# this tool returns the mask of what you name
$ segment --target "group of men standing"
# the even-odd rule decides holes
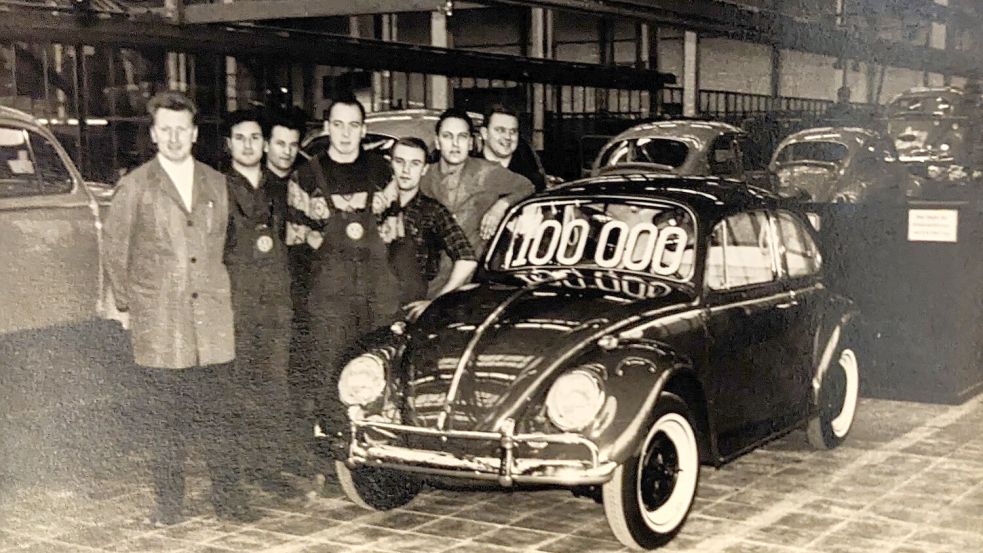
[[[329,426],[342,423],[343,414],[335,401],[337,378],[346,353],[359,336],[402,317],[417,318],[432,299],[469,281],[487,244],[509,206],[542,186],[505,167],[537,177],[536,165],[513,155],[518,141],[518,116],[500,105],[488,112],[482,130],[485,158],[471,157],[476,131],[468,113],[452,108],[442,114],[436,126],[437,162],[428,164],[429,146],[419,136],[398,139],[385,157],[364,150],[365,108],[352,96],[334,101],[324,123],[329,139],[328,149],[296,164],[304,121],[287,113],[263,114],[248,109],[228,114],[223,128],[232,166],[225,176],[193,158],[191,149],[197,137],[195,104],[178,92],[163,92],[147,103],[157,156],[120,179],[105,224],[107,272],[120,311],[129,314],[134,361],[150,392],[151,469],[157,498],[151,521],[165,526],[182,520],[186,449],[193,442],[202,449],[212,482],[212,500],[217,516],[245,522],[259,517],[249,506],[242,480],[287,497],[298,493],[282,475],[286,471],[307,475],[306,455],[315,417]],[[303,343],[308,354],[290,359],[291,344]],[[288,367],[302,377],[292,379]]]

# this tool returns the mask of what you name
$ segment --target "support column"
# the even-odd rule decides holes
[[[687,117],[694,117],[698,115],[698,49],[698,36],[696,32],[690,31],[685,31],[684,36],[684,46],[683,51],[684,55],[683,80],[683,115]]]
[[[238,109],[238,71],[236,59],[231,56],[225,56],[226,96],[226,109],[230,112]],[[222,0],[222,3],[227,4],[232,3],[232,0]]]
[[[392,76],[390,71],[374,72],[372,78],[372,111],[377,111],[392,109],[392,88],[391,83]],[[398,41],[397,14],[384,14],[380,16],[381,24],[381,40],[388,42]]]
[[[532,109],[532,145],[534,149],[542,151],[544,145],[545,105],[546,99],[544,85],[540,83],[536,83],[531,86],[533,90]],[[546,23],[545,10],[541,8],[531,8],[530,13],[530,43],[529,56],[533,58],[544,58],[546,54]]]
[[[429,103],[431,108],[443,110],[450,107],[448,84],[447,77],[440,75],[431,75],[429,86],[430,96]],[[445,13],[441,11],[435,11],[431,13],[431,46],[444,48],[448,48],[450,42],[447,30],[447,17]]]
[[[636,67],[643,69],[650,69],[652,61],[651,59],[652,51],[651,29],[648,23],[639,23],[636,28]],[[640,100],[639,111],[644,118],[650,116],[651,95],[659,93],[657,90],[642,91],[640,94]]]

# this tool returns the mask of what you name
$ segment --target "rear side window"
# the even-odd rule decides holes
[[[762,211],[754,211],[732,215],[719,223],[713,230],[707,259],[706,280],[708,288],[715,290],[722,290],[744,286],[771,282],[776,279],[776,271],[774,253],[772,247],[772,231],[766,214]]]
[[[686,160],[689,150],[686,144],[677,140],[661,138],[644,138],[623,140],[614,144],[604,151],[601,156],[599,167],[611,166],[628,163],[651,163],[675,168],[681,166]]]
[[[709,158],[710,174],[725,177],[740,176],[741,172],[739,155],[732,134],[724,134],[715,139],[708,153]]]
[[[781,237],[781,244],[779,251],[789,276],[793,278],[807,277],[818,273],[822,262],[820,253],[814,241],[802,222],[798,218],[787,212],[780,211],[777,215],[779,230]]]
[[[839,163],[844,161],[849,156],[849,151],[846,146],[837,142],[823,141],[811,141],[788,144],[784,147],[775,158],[780,163],[803,161],[814,161]]]
[[[54,145],[39,134],[21,128],[0,126],[0,197],[19,197],[66,193],[72,190],[72,177]]]

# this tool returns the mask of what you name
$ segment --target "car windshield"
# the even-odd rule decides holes
[[[674,168],[681,166],[686,160],[689,150],[688,146],[682,141],[671,139],[642,137],[622,140],[613,144],[604,151],[601,156],[599,167],[604,167],[630,163],[651,163],[668,166]]]
[[[527,204],[512,214],[492,246],[488,267],[492,271],[513,271],[529,269],[556,269],[571,268],[593,270],[624,271],[679,281],[688,281],[694,273],[694,249],[696,242],[696,226],[689,211],[679,206],[666,203],[631,199],[586,198],[542,200]]]
[[[959,99],[947,95],[930,94],[925,95],[907,96],[898,98],[889,105],[888,112],[888,116],[922,115],[939,116],[954,116],[955,104]]]
[[[849,151],[847,147],[841,143],[828,141],[809,141],[789,144],[782,148],[775,159],[780,163],[803,161],[815,161],[841,163],[848,157]]]

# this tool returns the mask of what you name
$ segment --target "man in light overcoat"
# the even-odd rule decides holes
[[[194,102],[178,92],[161,92],[150,100],[147,109],[153,119],[150,134],[158,149],[158,155],[119,180],[105,224],[107,272],[120,311],[128,312],[135,365],[146,378],[150,410],[146,425],[157,504],[150,521],[156,525],[170,525],[181,521],[184,492],[184,464],[190,442],[201,444],[212,481],[212,501],[218,517],[243,521],[257,518],[246,504],[232,450],[234,428],[230,425],[229,369],[235,355],[229,275],[222,261],[229,213],[225,176],[193,158],[191,148],[197,137]]]

